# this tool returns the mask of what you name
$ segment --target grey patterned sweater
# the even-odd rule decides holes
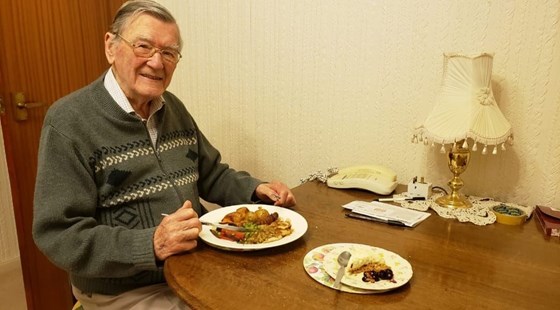
[[[40,141],[38,169],[34,201],[33,237],[37,245],[52,262],[69,273],[72,284],[85,293],[116,294],[139,287],[165,281],[161,266],[155,260],[152,235],[162,218],[161,213],[172,213],[182,205],[185,200],[191,200],[198,214],[202,212],[199,197],[222,206],[249,202],[256,187],[261,181],[244,172],[234,170],[222,162],[220,154],[203,135],[181,101],[169,92],[164,93],[165,105],[155,116],[159,118],[158,138],[155,146],[151,143],[147,129],[141,120],[127,113],[117,105],[103,85],[104,74],[90,85],[63,98],[51,106],[45,118]]]

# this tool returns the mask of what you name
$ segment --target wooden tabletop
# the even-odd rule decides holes
[[[481,226],[440,217],[435,213],[414,228],[393,226],[345,217],[341,205],[356,200],[372,201],[377,195],[364,191],[332,189],[320,182],[309,182],[292,189],[298,201],[293,210],[305,217],[309,226],[305,235],[297,241],[280,247],[248,252],[231,252],[210,247],[200,240],[196,250],[182,255],[170,257],[165,263],[165,274],[170,287],[194,309],[361,309],[381,306],[385,309],[557,309],[560,305],[560,238],[545,238],[533,218],[521,226],[512,226],[500,224]],[[340,292],[319,283],[307,274],[303,266],[304,256],[313,249],[330,243],[358,243],[382,248],[397,254],[409,261],[413,269],[413,276],[407,284],[389,292],[368,295]]]

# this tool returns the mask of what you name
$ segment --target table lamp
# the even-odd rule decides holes
[[[470,160],[471,150],[476,152],[480,144],[482,148],[482,154],[488,154],[488,148],[493,146],[492,154],[497,154],[499,144],[505,152],[505,142],[513,144],[513,137],[510,124],[499,109],[493,94],[491,83],[493,53],[483,53],[471,56],[454,53],[444,53],[443,76],[440,91],[436,99],[434,107],[423,124],[415,128],[412,140],[413,144],[421,142],[427,145],[441,145],[440,152],[446,154],[448,166],[454,176],[448,183],[451,193],[435,200],[438,205],[449,208],[467,208],[472,206],[465,196],[458,191],[465,185],[460,176],[466,169]]]

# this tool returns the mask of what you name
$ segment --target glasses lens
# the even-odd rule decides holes
[[[155,50],[151,45],[143,43],[136,43],[134,46],[133,50],[136,55],[136,56],[143,57],[151,57],[155,52]]]
[[[176,63],[178,62],[180,57],[178,52],[170,50],[161,50],[161,54],[164,60],[169,62]]]

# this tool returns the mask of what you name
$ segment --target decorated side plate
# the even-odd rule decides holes
[[[328,244],[316,248],[308,252],[305,256],[303,262],[303,266],[307,274],[317,282],[330,288],[335,289],[334,285],[335,279],[328,274],[323,267],[325,257],[332,251],[344,244]],[[365,290],[341,284],[340,291],[359,294],[371,294],[384,292],[381,290]]]
[[[266,243],[254,244],[244,244],[218,238],[210,230],[211,227],[204,225],[203,226],[199,236],[203,241],[211,246],[222,249],[232,251],[249,251],[265,249],[284,245],[292,242],[304,235],[307,230],[308,226],[307,222],[303,216],[292,210],[285,208],[270,205],[251,204],[237,205],[220,208],[214,210],[201,216],[199,220],[204,221],[218,223],[228,214],[234,212],[239,208],[246,207],[251,211],[255,211],[260,207],[267,210],[270,213],[277,212],[279,217],[284,220],[290,220],[293,231],[290,235],[284,237],[278,240]]]
[[[325,270],[331,277],[335,277],[339,268],[337,260],[338,255],[344,251],[349,251],[352,255],[341,282],[346,285],[354,288],[366,290],[385,291],[397,288],[407,283],[411,278],[413,274],[412,268],[409,262],[400,256],[394,253],[381,248],[360,244],[348,244],[342,244],[328,253],[324,258],[324,262],[323,266]],[[394,275],[392,280],[380,280],[373,283],[363,281],[363,273],[352,274],[348,271],[352,263],[366,259],[366,258],[384,262],[392,270]]]

